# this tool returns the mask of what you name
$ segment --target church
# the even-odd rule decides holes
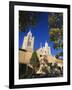
[[[24,35],[24,37],[22,47],[23,48],[19,49],[19,61],[20,63],[29,64],[30,63],[30,59],[34,50],[34,42],[35,38],[32,34],[30,30],[25,37]],[[42,44],[41,44],[39,49],[36,50],[37,54],[38,57],[41,64],[45,62],[44,61],[43,59],[45,58],[49,61],[48,62],[53,64],[55,63],[59,63],[58,64],[61,68],[63,65],[63,61],[54,57],[53,55],[52,57],[51,50],[51,49],[47,42],[45,42],[45,44],[42,48]]]

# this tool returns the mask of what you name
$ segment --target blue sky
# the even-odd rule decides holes
[[[40,48],[40,44],[41,42],[43,47],[46,41],[47,41],[49,46],[51,47],[51,51],[52,55],[56,55],[59,51],[60,53],[60,50],[55,50],[53,47],[53,42],[49,42],[49,30],[48,26],[49,28],[48,23],[48,12],[42,12],[40,13],[39,13],[37,17],[38,17],[38,21],[35,27],[28,26],[30,27],[25,31],[27,32],[19,32],[19,48],[23,47],[22,46],[23,41],[24,37],[25,36],[26,36],[30,29],[31,31],[33,36],[35,37],[34,42],[34,50]]]

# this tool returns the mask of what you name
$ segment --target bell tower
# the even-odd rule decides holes
[[[51,55],[51,51],[50,47],[49,47],[47,42],[45,42],[45,51],[47,55]]]
[[[34,43],[34,36],[33,38],[32,34],[30,30],[27,34],[28,35],[24,37],[22,48],[23,49],[30,51],[33,51]]]

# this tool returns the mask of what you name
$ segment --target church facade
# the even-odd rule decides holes
[[[19,50],[19,62],[22,63],[29,64],[30,60],[31,57],[34,50],[34,38],[35,40],[34,35],[33,37],[31,32],[30,30],[27,34],[27,36],[25,36],[23,42],[22,46],[22,50]],[[57,64],[62,67],[63,65],[63,61],[59,59],[56,59],[53,55],[52,57],[51,50],[51,49],[47,42],[45,42],[45,46],[42,47],[42,45],[40,45],[40,48],[36,50],[37,54],[38,57],[41,64],[41,66],[43,62],[44,64],[44,59],[45,57],[48,61],[49,62],[53,64],[55,63],[59,63]]]

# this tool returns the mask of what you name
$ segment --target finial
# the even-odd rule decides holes
[[[45,47],[48,47],[48,44],[46,40],[45,45]]]
[[[32,36],[31,30],[29,30],[28,35]]]

